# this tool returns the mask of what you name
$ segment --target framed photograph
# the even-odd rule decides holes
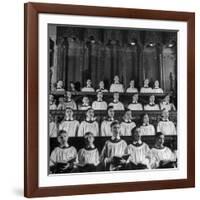
[[[194,187],[195,181],[195,21],[195,13],[136,9],[36,3],[25,3],[25,54],[24,58],[25,80],[24,96],[25,100],[25,126],[24,130],[25,134],[25,164],[24,185],[26,197],[33,197],[120,192],[190,187]]]

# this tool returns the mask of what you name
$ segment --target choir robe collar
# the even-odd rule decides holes
[[[161,147],[156,146],[158,145],[154,145],[154,148],[160,150],[164,149],[166,147],[164,145]]]
[[[137,147],[141,146],[143,143],[140,139],[139,141],[133,141],[133,143],[132,144]]]
[[[165,105],[169,105],[171,103],[167,102],[164,101],[163,104]]]
[[[149,126],[151,124],[147,123],[143,123],[142,127],[143,126]]]
[[[149,86],[145,86],[145,84],[143,88],[151,88]]]
[[[81,104],[82,107],[89,107],[91,105],[87,104]]]
[[[137,101],[133,101],[132,104],[138,104],[138,102]]]
[[[112,118],[108,117],[107,120],[108,121],[114,121],[114,118]]]
[[[96,121],[96,118],[91,118],[93,119],[86,118],[86,120],[85,121],[89,123],[92,123]]]
[[[154,106],[157,104],[153,103],[149,103],[148,105],[153,107]]]
[[[130,120],[124,119],[123,122],[128,123],[132,123],[133,122],[130,118]]]
[[[102,100],[98,100],[97,98],[97,102],[103,102],[103,98]]]
[[[114,100],[113,101],[112,103],[116,104],[120,102],[118,99],[118,101]]]
[[[66,103],[67,102],[68,103],[72,102],[72,99],[67,99]]]
[[[61,149],[66,149],[70,148],[70,146],[67,142],[67,144],[61,145],[60,146]]]
[[[119,135],[116,139],[113,135],[110,140],[112,143],[117,143],[121,141],[121,139]]]
[[[74,120],[73,116],[72,118],[66,118],[65,121],[74,121]]]
[[[93,145],[91,146],[90,146],[83,148],[86,150],[90,150],[88,151],[92,150],[95,150],[97,148]]]
[[[162,117],[162,121],[165,122],[169,122],[169,119],[163,119]]]

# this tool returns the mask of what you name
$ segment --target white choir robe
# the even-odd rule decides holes
[[[69,108],[68,107],[72,109],[73,110],[77,110],[77,106],[74,100],[69,101],[65,102],[65,108]]]
[[[131,134],[131,130],[135,127],[136,127],[136,126],[135,122],[130,120],[131,121],[125,120],[121,122],[121,128],[120,126],[121,136],[129,136],[133,135]]]
[[[129,93],[138,93],[138,89],[136,88],[128,87],[130,88],[127,88],[126,92]]]
[[[160,110],[159,105],[158,104],[154,104],[152,105],[148,104],[144,106],[144,110]]]
[[[94,88],[90,87],[84,87],[80,90],[83,92],[95,92]]]
[[[161,132],[165,135],[174,135],[178,134],[176,132],[176,128],[173,122],[168,120],[164,121],[164,120],[160,121],[159,120],[157,127],[157,132]]]
[[[175,104],[163,102],[160,104],[161,110],[165,110],[164,109],[168,111],[174,110],[175,112],[176,109],[174,105]]]
[[[64,102],[63,103],[59,103],[57,109],[58,110],[65,110],[66,108],[66,106]]]
[[[104,101],[94,101],[92,104],[92,108],[95,110],[107,110],[107,103]]]
[[[94,120],[95,121],[82,121],[79,127],[78,133],[78,137],[82,137],[84,136],[86,132],[90,132],[93,133],[94,136],[99,136],[99,129],[98,122]]]
[[[110,126],[114,119],[112,120],[104,120],[101,124],[101,136],[103,137],[112,136],[111,127],[112,126]]]
[[[153,91],[151,87],[143,87],[140,89],[140,93],[153,93]]]
[[[131,162],[135,164],[135,165],[142,164],[146,165],[148,169],[149,167],[150,169],[150,160],[149,153],[150,155],[150,150],[149,146],[145,143],[140,141],[139,144],[139,145],[133,143],[133,144],[128,145],[127,150],[127,154],[131,154],[130,155],[127,161],[127,162]]]
[[[76,159],[77,155],[77,151],[74,146],[71,146],[63,148],[61,147],[56,147],[52,152],[50,156],[50,166],[52,166],[58,163],[66,163],[71,160],[74,159]]]
[[[69,137],[75,137],[77,136],[77,132],[79,127],[79,121],[75,120],[71,119],[73,120],[69,120],[67,119],[62,122],[61,123],[59,126],[59,130],[64,130],[68,133]]]
[[[106,89],[100,89],[100,88],[95,91],[97,92],[108,92],[108,90]]]
[[[57,124],[54,122],[50,122],[49,125],[49,137],[53,138],[57,138],[58,132]]]
[[[115,141],[116,140],[109,139],[111,140],[106,141],[101,154],[101,161],[104,161],[105,164],[109,163],[111,159],[115,156],[117,157],[121,157],[126,154],[127,144],[125,141],[126,140],[118,139]]]
[[[150,152],[150,156],[151,160],[150,162],[151,168],[155,168],[159,167],[160,160],[161,161],[170,161],[175,162],[177,158],[175,153],[172,152],[170,148],[166,147],[165,147],[161,149],[160,149],[153,147]]]
[[[152,91],[154,93],[163,93],[163,89],[161,88],[153,88]]]
[[[153,125],[151,124],[146,124],[148,125],[144,124],[140,126],[141,134],[141,136],[145,135],[143,136],[155,135],[155,129]]]
[[[90,105],[86,105],[82,104],[79,106],[79,110],[87,110],[92,107]]]
[[[50,110],[57,110],[57,108],[56,104],[50,104],[49,107]]]
[[[132,103],[128,105],[128,109],[133,110],[143,110],[143,107],[141,103]]]
[[[122,104],[119,100],[118,102],[113,102],[109,103],[109,106],[113,106],[113,110],[124,110],[124,107],[123,102]]]
[[[78,161],[77,161],[79,165],[83,166],[87,164],[92,164],[96,166],[98,165],[100,161],[98,149],[97,148],[85,149],[87,148],[83,148],[79,150],[78,155]]]
[[[111,84],[110,88],[110,92],[122,92],[120,93],[124,92],[124,88],[122,84],[118,83],[115,83]]]

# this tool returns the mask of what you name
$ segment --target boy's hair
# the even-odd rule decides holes
[[[64,111],[69,110],[73,111],[74,110],[70,107],[66,107],[65,109],[66,110]]]
[[[94,137],[94,134],[91,132],[86,132],[84,135],[84,137],[86,137],[90,135]]]
[[[135,127],[131,129],[131,134],[133,137],[137,129],[139,129],[139,126],[135,126]]]
[[[120,122],[118,120],[114,120],[110,125],[111,129],[114,125],[118,125],[116,124],[120,125]]]
[[[114,109],[114,107],[110,105],[110,106],[107,107],[107,111],[110,109]]]
[[[68,133],[64,130],[60,130],[58,133],[58,136],[56,137],[60,137],[62,133],[63,134],[67,134]]]
[[[157,132],[155,136],[156,141],[161,135],[165,135],[161,132]]]

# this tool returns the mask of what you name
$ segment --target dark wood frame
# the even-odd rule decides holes
[[[25,42],[24,46],[25,50],[24,61],[24,102],[24,113],[25,117],[24,124],[24,132],[25,136],[24,143],[24,196],[29,197],[55,196],[62,195],[74,195],[99,193],[122,192],[145,190],[165,189],[189,187],[194,187],[195,183],[195,13],[151,10],[136,9],[118,8],[83,6],[55,4],[31,3],[26,3],[25,6],[24,28]],[[99,184],[87,185],[66,186],[52,187],[39,187],[38,184],[38,107],[38,26],[38,16],[40,13],[61,14],[96,16],[101,16],[129,18],[144,19],[163,20],[182,21],[187,22],[188,26],[187,33],[188,33],[187,54],[187,77],[188,81],[187,90],[187,110],[188,114],[187,119],[187,124],[188,128],[187,133],[187,167],[187,179],[155,181],[132,182],[120,183]]]

